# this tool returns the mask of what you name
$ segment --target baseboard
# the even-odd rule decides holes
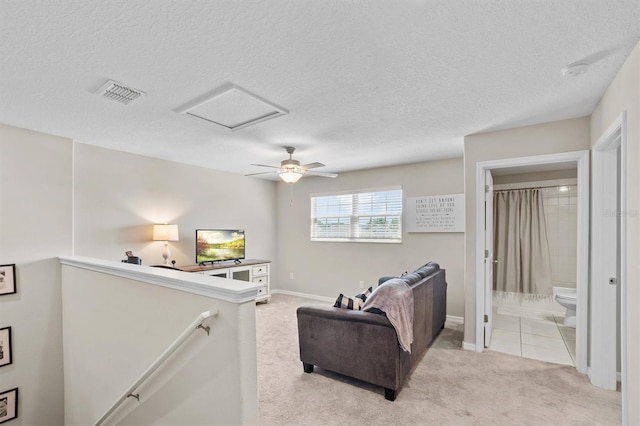
[[[471,343],[465,342],[463,342],[462,345],[463,350],[466,350],[475,352],[476,350],[476,345]]]
[[[281,294],[299,297],[309,299],[332,303],[333,304],[335,302],[335,298],[327,297],[292,291],[279,289],[272,289],[270,293],[273,294]]]
[[[445,329],[446,328],[456,328],[459,326],[464,324],[464,317],[455,316],[451,315],[446,315]]]

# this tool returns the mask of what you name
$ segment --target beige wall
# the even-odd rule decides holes
[[[178,265],[195,264],[195,228],[246,229],[246,257],[273,260],[272,271],[277,268],[274,256],[276,251],[275,212],[276,183],[203,168],[136,155],[76,143],[74,157],[75,171],[74,188],[74,223],[75,227],[74,250],[76,255],[115,260],[124,259],[127,249],[142,258],[144,265],[162,264],[163,242],[152,242],[152,223],[178,223],[180,241],[170,242],[171,256]]]
[[[627,154],[625,159],[627,190],[623,196],[626,200],[627,206],[626,218],[627,222],[626,248],[627,252],[626,260],[627,298],[625,302],[627,315],[626,324],[628,332],[627,339],[627,355],[628,363],[627,398],[628,402],[627,423],[635,425],[640,424],[640,407],[637,403],[640,399],[640,332],[640,311],[637,307],[640,303],[640,262],[640,193],[640,171],[638,167],[640,163],[640,42],[632,52],[591,116],[591,146],[595,144],[601,136],[622,113],[626,111],[627,127]]]
[[[72,226],[71,203],[72,173],[71,160],[72,140],[7,126],[0,125],[0,255],[0,264],[16,264],[17,294],[0,296],[0,328],[12,326],[13,352],[13,364],[0,368],[0,391],[19,387],[19,417],[10,425],[61,425],[64,420],[61,295],[60,269],[57,257],[71,254],[71,230]]]
[[[475,311],[476,291],[475,262],[476,250],[476,231],[475,227],[476,215],[476,163],[486,161],[576,151],[589,149],[590,139],[589,117],[573,119],[518,128],[472,135],[465,137],[464,152],[465,186],[466,229],[465,238],[465,343],[475,345],[476,309]]]
[[[274,287],[289,291],[335,298],[341,293],[352,296],[360,292],[359,281],[364,280],[366,287],[377,285],[379,276],[392,275],[413,269],[431,260],[438,261],[446,270],[448,286],[447,315],[463,316],[464,297],[463,286],[463,233],[403,233],[402,244],[329,242],[310,242],[310,195],[314,194],[402,186],[403,197],[463,193],[463,159],[452,159],[395,167],[391,167],[340,174],[337,179],[317,178],[304,178],[292,186],[283,183],[278,184],[277,199],[278,218],[278,271],[273,280]],[[290,273],[294,273],[294,279],[290,279]]]

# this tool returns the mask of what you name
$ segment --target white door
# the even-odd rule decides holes
[[[591,302],[590,369],[589,374],[592,384],[608,389],[616,389],[618,356],[617,335],[618,331],[617,316],[617,308],[618,286],[624,278],[620,272],[621,267],[620,263],[622,246],[621,242],[624,208],[620,203],[620,135],[614,134],[612,143],[603,147],[597,145],[594,151],[594,189],[593,194],[594,210],[592,238],[592,255]]]
[[[487,348],[490,346],[492,327],[492,308],[493,286],[493,271],[494,267],[493,252],[493,182],[491,170],[485,170],[485,224],[485,245],[484,260],[485,264],[484,281],[485,305],[484,314],[484,347]]]

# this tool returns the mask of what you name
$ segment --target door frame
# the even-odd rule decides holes
[[[485,221],[483,222],[484,242],[483,250],[484,264],[484,274],[483,278],[484,284],[483,289],[485,301],[483,315],[483,329],[484,329],[482,346],[487,349],[490,345],[493,325],[493,315],[492,308],[494,265],[495,254],[493,250],[493,231],[493,217],[495,214],[493,207],[493,178],[490,170],[486,170],[484,176],[484,184],[485,188],[484,195],[484,203]],[[487,220],[487,212],[491,212],[491,220]],[[492,290],[488,292],[488,287]]]
[[[607,277],[605,265],[597,261],[605,250],[616,250],[616,247],[607,247],[607,238],[604,234],[606,209],[605,197],[617,178],[611,171],[612,150],[620,149],[621,162],[616,170],[620,177],[620,205],[616,207],[616,213],[620,220],[620,241],[616,243],[620,246],[620,275],[618,279],[620,287],[620,338],[623,424],[626,424],[627,390],[628,385],[626,347],[627,326],[626,321],[626,298],[627,290],[626,267],[626,252],[627,206],[626,193],[627,189],[626,170],[627,145],[626,138],[626,113],[623,112],[598,139],[592,150],[593,160],[592,229],[592,254],[591,275],[592,279],[591,294],[595,300],[611,300],[610,289],[601,284]],[[611,353],[600,349],[611,344],[611,331],[599,321],[593,321],[591,325],[591,339],[595,344],[591,348],[589,372],[590,381],[595,385],[615,390],[616,383],[611,380]],[[594,304],[590,309],[597,314],[609,315],[610,303],[603,306]],[[613,344],[617,346],[614,335]]]
[[[480,232],[484,227],[484,210],[485,174],[487,170],[521,166],[576,162],[577,170],[578,193],[577,208],[578,212],[577,223],[577,259],[576,290],[577,294],[576,325],[576,369],[585,375],[587,371],[588,302],[589,290],[588,286],[589,268],[589,214],[590,210],[589,195],[589,150],[569,152],[486,161],[476,163],[476,253],[475,258],[476,272],[475,289],[476,293],[475,310],[476,314],[475,347],[477,352],[483,352],[484,318],[484,251],[485,241],[484,232]]]

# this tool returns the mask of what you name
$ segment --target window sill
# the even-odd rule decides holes
[[[358,243],[388,243],[397,244],[402,243],[402,239],[361,239],[353,238],[355,239],[341,238],[311,238],[311,242],[335,242]]]

